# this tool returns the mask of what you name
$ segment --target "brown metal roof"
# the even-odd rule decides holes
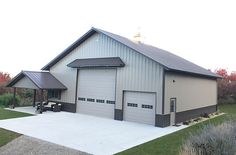
[[[150,45],[147,45],[142,43],[138,44],[124,37],[96,28],[91,28],[91,29],[60,54],[41,69],[44,70],[48,70],[59,61],[68,54],[81,44],[87,39],[95,33],[98,33],[103,34],[115,40],[132,49],[153,60],[162,65],[166,70],[173,71],[182,72],[210,77],[215,78],[220,78],[220,76],[209,71],[187,60],[169,52]]]
[[[86,68],[103,67],[124,67],[125,65],[123,61],[118,57],[109,57],[105,58],[95,58],[81,59],[77,59],[73,61],[67,65],[68,67],[77,68]]]
[[[59,89],[63,90],[67,89],[63,84],[50,73],[49,72],[45,72],[27,71],[22,71],[22,72],[18,74],[15,78],[10,81],[11,82],[7,84],[7,87],[13,87],[14,85],[15,84],[24,77],[26,76],[28,78],[40,89],[47,89],[45,90],[52,89]]]

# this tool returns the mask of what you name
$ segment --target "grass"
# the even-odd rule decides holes
[[[0,128],[0,147],[6,144],[16,138],[22,135],[11,131],[10,131]],[[0,108],[0,120],[14,118],[20,117],[33,116],[30,114],[24,113],[12,111],[3,109],[4,108]]]
[[[0,120],[5,119],[16,118],[20,117],[33,116],[30,114],[20,112],[12,111],[1,108],[0,109]]]
[[[11,131],[10,131],[0,128],[0,147],[7,144],[7,143],[20,136],[22,135]]]
[[[203,126],[203,125],[211,123],[212,124],[219,124],[229,117],[235,117],[236,119],[236,104],[232,105],[224,105],[220,106],[220,111],[226,113],[226,114],[206,121],[189,127],[179,131],[162,137],[143,144],[127,150],[117,154],[122,155],[134,155],[132,154],[141,155],[152,155],[156,154],[161,155],[178,155],[180,147],[181,147],[183,143],[188,137],[190,132],[198,132]],[[16,138],[20,136],[20,134],[3,129],[0,128],[0,147],[6,144]],[[11,111],[0,108],[0,120],[3,119],[15,118],[20,117],[31,116],[31,114],[22,113],[13,111]]]
[[[221,112],[227,113],[226,114],[197,124],[184,129],[179,131],[148,142],[132,148],[124,151],[120,153],[117,154],[120,155],[134,155],[132,154],[141,155],[157,155],[155,154],[162,155],[178,155],[181,147],[183,143],[188,137],[190,132],[194,133],[200,131],[204,125],[211,123],[212,124],[216,125],[221,123],[226,119],[230,117],[232,117],[236,118],[236,104],[232,104],[234,105],[222,105],[219,107]]]

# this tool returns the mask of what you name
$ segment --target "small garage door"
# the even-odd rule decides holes
[[[81,69],[83,70],[79,70],[78,83],[78,89],[77,112],[81,113],[86,114],[104,117],[110,118],[114,118],[115,95],[115,76],[116,70],[114,69]]]
[[[125,92],[124,95],[124,120],[129,121],[135,122],[148,124],[153,125],[155,125],[155,93],[150,93],[132,92]]]

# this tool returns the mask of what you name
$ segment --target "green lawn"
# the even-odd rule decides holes
[[[12,111],[3,109],[4,108],[0,108],[0,120],[4,119],[15,118],[19,117],[32,116],[31,114],[24,113]]]
[[[16,138],[20,136],[20,134],[10,131],[0,128],[0,147],[6,144]],[[6,110],[2,108],[0,108],[0,120],[5,119],[15,118],[19,117],[32,116],[31,114],[22,113],[8,110]]]
[[[20,136],[22,134],[20,134],[10,131],[0,128],[0,147],[6,144],[16,138]]]
[[[233,117],[236,118],[236,104],[233,105],[224,105],[219,107],[221,112],[227,113],[226,114],[209,120],[189,127],[179,131],[162,137],[148,142],[143,144],[127,150],[117,154],[122,155],[134,155],[132,154],[139,155],[178,155],[180,147],[189,135],[190,132],[195,133],[193,132],[198,132],[203,126],[203,125],[211,123],[213,124],[217,124],[221,123],[226,119],[229,117]]]
[[[234,105],[226,105],[220,106],[220,111],[227,113],[227,114],[212,119],[192,126],[174,133],[154,140],[138,146],[130,149],[120,153],[118,154],[123,155],[134,155],[132,154],[141,155],[152,155],[156,154],[161,155],[178,155],[179,150],[182,144],[189,135],[190,132],[195,132],[199,131],[202,127],[203,125],[211,123],[214,124],[218,124],[222,122],[229,117],[235,117],[236,119],[236,104]],[[6,144],[16,138],[20,136],[20,134],[6,130],[0,128],[0,147]],[[19,117],[32,116],[29,114],[16,112],[7,110],[0,108],[0,120],[3,119],[15,118]]]

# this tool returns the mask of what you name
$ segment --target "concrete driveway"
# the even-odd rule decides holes
[[[110,119],[102,118],[86,115],[74,113],[62,112],[57,113],[47,113],[35,116],[12,119],[4,120],[0,120],[0,127],[17,132],[22,134],[40,139],[61,145],[82,151],[93,154],[101,154],[101,155],[118,153],[119,152],[154,139],[185,128],[186,126],[175,127],[159,128],[149,125],[135,123],[123,121],[117,121]]]

